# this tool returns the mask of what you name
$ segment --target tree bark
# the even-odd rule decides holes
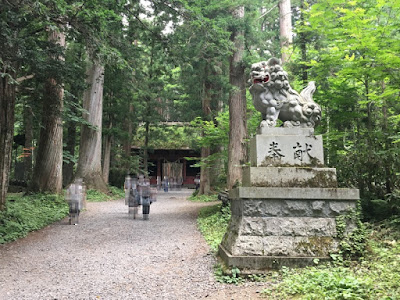
[[[244,67],[243,61],[242,61],[244,49],[243,32],[233,29],[231,36],[231,40],[234,44],[234,51],[230,59],[230,81],[232,88],[229,99],[229,117],[230,121],[228,155],[228,178],[227,186],[229,190],[236,185],[241,183],[242,179],[242,164],[247,161],[246,141],[247,133],[246,106],[246,97]],[[234,17],[240,19],[244,19],[244,7],[238,7],[233,13]]]
[[[84,92],[83,107],[87,112],[83,117],[92,126],[82,125],[81,130],[81,135],[79,157],[77,170],[75,178],[82,178],[88,189],[96,189],[107,193],[108,189],[102,175],[101,156],[101,149],[102,143],[101,139],[102,135],[103,88],[104,80],[104,66],[101,65],[100,62],[95,60],[93,63],[88,66],[87,75],[87,82],[89,86]]]
[[[5,210],[6,208],[6,196],[8,189],[10,170],[12,158],[12,147],[14,131],[15,101],[15,97],[16,85],[10,83],[10,79],[7,75],[3,77],[0,77],[0,211]],[[9,77],[15,78],[15,74],[13,70],[9,70],[5,69],[3,73],[8,73]]]
[[[225,163],[223,158],[220,154],[213,162],[213,168],[210,169],[210,185],[213,186],[220,184],[220,180],[222,173],[223,175],[226,171],[226,167],[224,163]],[[223,103],[222,98],[223,100],[222,91],[221,89],[216,96],[216,101],[217,105],[216,112],[221,113],[223,112]],[[211,150],[211,155],[214,154],[219,153],[219,154],[223,153],[225,149],[224,146],[220,145],[215,145]],[[219,126],[215,118],[214,121],[215,126]]]
[[[59,80],[50,77],[45,84],[45,94],[43,98],[42,121],[38,146],[32,180],[30,186],[30,190],[34,192],[39,192],[62,193],[62,176],[63,154],[63,139],[62,116],[64,91]],[[49,35],[49,40],[62,46],[65,46],[65,36],[62,32],[51,31]]]
[[[146,121],[145,124],[145,138],[143,150],[143,171],[145,175],[148,175],[148,155],[149,139],[150,129],[150,125],[148,121]]]
[[[112,145],[113,137],[112,135],[107,135],[105,138],[104,142],[104,146],[103,165],[103,178],[105,183],[108,184],[109,182],[110,163],[111,159],[111,149]],[[110,130],[112,127],[112,123],[110,123],[109,128]]]
[[[290,0],[280,0],[279,4],[280,20],[280,34],[281,56],[282,64],[288,61],[289,57],[288,50],[290,46],[293,42],[292,32],[291,9],[291,4]]]
[[[385,194],[389,196],[392,192],[392,166],[391,168],[392,157],[389,153],[390,145],[391,147],[391,142],[388,135],[384,134],[384,144],[383,142],[384,150],[387,152],[383,160],[384,167],[385,171]],[[388,107],[386,99],[383,100],[382,113],[383,121],[382,128],[383,133],[387,133],[389,129],[388,128]],[[384,81],[382,81],[381,84],[382,89],[382,93],[384,93],[386,87]]]
[[[128,174],[130,171],[130,161],[129,159],[131,155],[132,137],[133,129],[132,125],[131,116],[134,110],[133,104],[129,104],[129,116],[126,120],[125,123],[125,127],[127,131],[127,138],[123,143],[123,147],[126,158],[126,164],[125,169],[126,167],[126,172],[124,173]]]
[[[30,183],[32,177],[33,155],[33,118],[32,107],[29,105],[25,105],[24,112],[24,119],[25,135],[24,154],[25,152],[24,159],[24,176],[25,182]]]
[[[307,39],[306,34],[303,30],[299,32],[299,39],[301,55],[302,62],[301,67],[301,75],[304,87],[305,86],[307,86],[308,82],[308,68],[306,64],[307,60]],[[304,12],[303,14],[304,6],[304,1],[306,0],[301,0],[300,9],[301,9],[300,16],[300,22],[301,26],[304,26]]]
[[[200,186],[198,194],[201,195],[209,195],[211,191],[210,180],[210,168],[209,163],[203,161],[211,154],[210,146],[203,146],[201,149],[201,157],[203,162],[201,166],[200,177]],[[211,113],[211,94],[212,86],[206,77],[204,87],[204,94],[202,104],[202,108],[204,117],[207,121]],[[208,74],[208,69],[206,66],[206,70],[205,74]],[[204,135],[204,131],[202,134]]]
[[[73,157],[75,156],[76,136],[77,132],[76,131],[76,126],[75,122],[71,121],[67,124],[67,136],[65,141],[66,143],[65,151],[66,151]],[[63,185],[66,186],[73,182],[74,174],[74,167],[75,163],[72,161],[70,161],[63,164]]]
[[[370,99],[369,94],[370,87],[369,86],[369,77],[367,74],[364,81],[365,93],[364,91],[367,104],[367,128],[368,132],[367,137],[367,152],[368,156],[366,166],[373,166],[373,148],[374,144],[373,139],[373,116],[372,111],[373,105],[373,101]],[[373,177],[373,173],[370,167],[366,167],[367,177],[367,183],[368,189],[370,193],[376,193],[376,189],[374,183]]]

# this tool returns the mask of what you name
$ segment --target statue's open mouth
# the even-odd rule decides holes
[[[270,77],[268,75],[262,78],[255,78],[253,81],[254,84],[258,84],[256,83],[260,84],[265,83],[269,81]]]

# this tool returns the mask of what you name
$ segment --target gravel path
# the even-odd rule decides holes
[[[149,221],[143,221],[140,214],[136,221],[128,215],[128,209],[123,200],[95,203],[88,203],[88,209],[80,215],[80,224],[76,226],[68,225],[67,218],[15,242],[5,245],[0,245],[0,299],[6,300],[19,299],[161,299],[255,299],[260,286],[253,284],[237,287],[216,283],[213,276],[213,267],[215,260],[211,254],[208,246],[197,229],[196,218],[200,207],[212,204],[202,203],[194,203],[186,200],[193,190],[184,190],[165,193],[161,191],[158,195],[158,201],[152,204]]]

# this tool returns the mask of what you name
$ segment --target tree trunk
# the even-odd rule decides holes
[[[244,66],[242,60],[244,49],[243,32],[239,32],[234,30],[231,35],[231,39],[234,44],[234,52],[230,59],[230,81],[232,88],[229,99],[230,126],[229,133],[228,160],[228,178],[227,187],[229,189],[242,182],[242,167],[241,165],[247,161],[246,141],[247,131],[246,108],[246,96],[245,83]],[[240,7],[233,12],[234,17],[238,19],[244,19],[244,7]]]
[[[367,104],[367,128],[368,132],[367,137],[367,148],[368,158],[366,164],[366,166],[371,166],[373,165],[373,150],[374,146],[373,137],[373,125],[372,127],[373,120],[372,109],[373,105],[373,101],[370,100],[369,93],[369,78],[367,74],[364,81],[365,93],[364,91]],[[374,193],[377,191],[376,190],[373,179],[373,172],[370,167],[366,167],[367,177],[367,182],[368,189],[370,193]]]
[[[0,211],[5,210],[6,208],[6,196],[8,188],[9,179],[12,156],[12,147],[14,131],[15,101],[15,93],[16,85],[10,83],[8,75],[0,78]],[[4,73],[8,73],[9,77],[15,78],[15,74],[13,70],[4,70]]]
[[[281,49],[282,57],[281,55],[282,64],[288,61],[289,57],[289,53],[288,52],[289,48],[293,41],[292,34],[291,8],[291,4],[290,0],[280,0],[279,4],[280,20],[280,41]]]
[[[220,156],[216,158],[213,162],[213,166],[210,170],[210,185],[213,186],[220,184],[220,176],[226,171],[225,169],[224,160],[221,154]],[[216,111],[220,113],[223,112],[223,102],[221,99],[223,98],[222,93],[222,91],[220,91],[217,96],[217,107]],[[224,152],[224,146],[220,145],[216,145],[218,146],[214,146],[211,150],[211,155],[213,154],[220,153],[220,154]],[[216,126],[218,126],[217,122],[214,118],[214,122]]]
[[[102,175],[101,156],[101,148],[102,144],[101,140],[102,134],[102,114],[104,74],[104,67],[98,61],[94,61],[91,65],[88,66],[87,77],[87,82],[89,86],[84,92],[83,107],[88,112],[82,117],[92,126],[82,125],[81,130],[81,135],[79,157],[77,170],[75,178],[82,178],[89,190],[90,188],[99,190],[103,192],[108,192],[108,189]]]
[[[105,138],[104,142],[104,146],[103,165],[103,178],[105,183],[108,184],[109,182],[110,163],[111,159],[111,149],[112,145],[113,137],[112,135],[107,135]],[[112,127],[112,123],[110,123],[109,128],[110,130]]]
[[[307,86],[308,82],[308,68],[306,64],[307,60],[307,39],[306,34],[303,30],[299,32],[299,39],[301,54],[301,58],[302,62],[301,67],[301,75],[304,87],[305,86]],[[306,0],[301,0],[300,9],[301,9],[300,22],[301,26],[304,26],[304,12],[303,14],[304,6],[304,1]]]
[[[28,104],[29,105],[25,105],[24,112],[24,124],[25,130],[24,159],[24,176],[25,182],[30,183],[32,177],[33,153],[33,118],[32,107]]]
[[[199,190],[198,195],[208,195],[211,193],[210,178],[210,166],[206,163],[203,162],[201,166],[200,179],[200,186]],[[201,150],[201,158],[206,158],[211,155],[210,147],[202,147]]]
[[[390,154],[391,142],[388,134],[384,134],[384,142],[383,144],[386,154],[383,160],[384,167],[385,171],[385,194],[389,196],[392,192],[392,169],[391,165],[392,161],[392,157]],[[387,133],[389,132],[388,125],[388,107],[386,99],[383,100],[382,113],[383,121],[382,128],[382,132]],[[382,91],[382,93],[384,93],[386,86],[385,88],[385,83],[383,80],[381,83]]]
[[[62,193],[62,175],[63,153],[63,139],[62,116],[64,91],[59,80],[50,77],[45,84],[45,93],[43,98],[42,121],[42,127],[41,127],[38,147],[30,190],[36,192]],[[65,34],[51,30],[49,40],[62,46],[65,46]]]
[[[211,154],[210,146],[203,146],[201,149],[201,158],[202,160],[200,176],[200,186],[198,194],[201,195],[209,195],[211,191],[210,182],[210,167],[209,163],[203,161]],[[211,113],[211,94],[212,86],[206,77],[204,87],[204,94],[202,103],[202,107],[204,118],[208,120]],[[208,70],[207,66],[205,74],[208,75]],[[202,134],[204,135],[204,131]]]
[[[75,157],[76,136],[77,132],[76,131],[76,126],[75,122],[71,121],[67,124],[67,136],[65,140],[66,144],[65,151],[68,152],[71,157]],[[74,174],[74,167],[75,163],[73,161],[69,161],[63,164],[63,185],[66,186],[73,182]]]
[[[143,151],[143,171],[145,175],[148,175],[148,153],[149,139],[150,125],[148,121],[146,121],[145,126],[145,139]]]
[[[130,117],[126,118],[125,127],[127,131],[128,135],[127,134],[128,138],[123,142],[123,147],[126,158],[126,166],[125,166],[127,175],[130,171],[130,161],[129,159],[131,155],[132,139],[132,134],[133,130],[131,116],[134,110],[133,104],[129,104],[129,116]]]

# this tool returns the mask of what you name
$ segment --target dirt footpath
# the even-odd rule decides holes
[[[143,220],[141,215],[135,221],[128,213],[128,209],[123,200],[95,203],[88,203],[87,211],[81,213],[79,225],[68,225],[67,219],[30,234],[27,238],[5,245],[0,245],[0,299],[8,300],[37,299],[214,299],[257,299],[262,288],[261,284],[249,284],[238,286],[216,283],[213,274],[214,259],[206,243],[197,229],[196,218],[200,207],[212,204],[202,203],[195,203],[185,200],[194,190],[184,190],[165,193],[161,190],[158,195],[158,201],[152,204],[148,222]]]

